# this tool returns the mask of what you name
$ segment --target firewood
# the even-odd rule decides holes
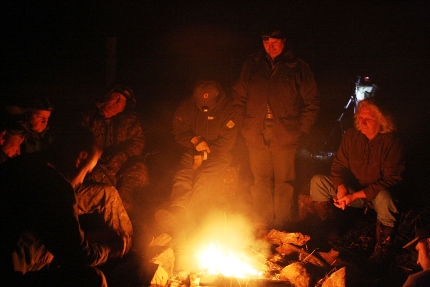
[[[310,239],[310,236],[297,232],[293,233],[289,233],[283,232],[273,229],[267,234],[267,235],[265,239],[272,244],[281,245],[288,243],[296,245],[301,246],[305,245]]]

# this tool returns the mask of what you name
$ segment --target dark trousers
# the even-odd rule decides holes
[[[271,151],[268,149],[260,149],[249,147],[249,152],[250,166],[253,177],[253,183],[251,186],[251,191],[255,221],[258,223],[264,224],[270,227],[279,228],[284,228],[293,222],[295,217],[296,209],[293,183],[295,179],[295,159],[296,149],[292,148],[287,150],[277,151]]]
[[[182,155],[180,163],[180,170],[175,174],[171,197],[172,199],[172,206],[180,206],[186,208],[192,217],[196,218],[207,213],[211,209],[216,208],[217,198],[217,191],[213,188],[215,184],[222,180],[224,174],[231,163],[231,155],[227,153],[211,154],[208,155],[208,159],[204,161],[200,167],[195,170],[192,168],[193,162],[193,156],[192,152],[187,152]]]

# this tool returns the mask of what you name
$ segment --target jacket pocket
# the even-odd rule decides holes
[[[242,124],[241,131],[247,142],[248,142],[259,145],[260,144],[264,144],[263,133],[263,121],[260,119],[255,118],[251,117],[246,117],[243,122]]]
[[[279,124],[277,126],[277,131],[278,139],[280,143],[281,146],[285,146],[293,144],[298,144],[299,138],[302,132],[301,130],[300,123],[298,118],[296,119],[280,118]]]

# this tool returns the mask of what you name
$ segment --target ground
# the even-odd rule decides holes
[[[330,164],[330,157],[325,153],[319,154],[326,157],[310,158],[298,157],[299,169],[307,168],[302,171],[297,185],[299,210],[296,229],[287,232],[299,232],[310,235],[311,239],[306,247],[307,252],[328,251],[332,248],[339,250],[341,260],[346,264],[348,272],[348,286],[401,286],[409,274],[418,271],[415,254],[401,247],[413,237],[415,229],[427,223],[430,218],[430,209],[427,205],[411,207],[407,202],[398,203],[401,210],[400,223],[396,238],[392,246],[392,252],[390,260],[377,264],[372,264],[367,260],[373,251],[375,232],[376,215],[373,209],[357,209],[351,208],[344,211],[336,210],[336,216],[340,219],[339,226],[340,233],[336,241],[329,244],[326,240],[322,240],[315,232],[321,232],[318,228],[319,221],[313,211],[308,191],[308,181],[311,175],[317,172],[325,172]],[[153,216],[156,209],[166,203],[171,186],[171,181],[178,158],[178,151],[173,148],[160,153],[148,155],[147,162],[150,167],[151,184],[140,199],[142,203],[142,218],[137,221],[135,227],[134,252],[116,266],[111,266],[112,270],[107,269],[107,274],[114,274],[116,278],[121,278],[122,272],[126,272],[128,281],[116,281],[114,286],[141,286],[142,275],[141,264],[163,249],[154,250],[147,246],[160,232],[155,223]],[[226,173],[219,190],[223,191],[219,194],[224,200],[226,210],[241,209],[246,213],[248,201],[246,186],[243,182],[247,179],[243,170],[244,161],[237,161]],[[149,273],[145,275],[148,280],[154,267],[150,264],[146,266]],[[134,276],[129,277],[131,270]]]

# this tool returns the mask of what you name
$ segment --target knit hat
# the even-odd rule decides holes
[[[29,102],[28,107],[29,109],[36,110],[41,110],[52,111],[54,110],[54,106],[51,103],[47,98],[42,96],[39,96],[34,98]]]
[[[193,96],[195,99],[198,107],[206,112],[209,110],[213,109],[216,105],[218,101],[221,91],[221,87],[214,81],[201,81],[196,84],[194,89]]]

